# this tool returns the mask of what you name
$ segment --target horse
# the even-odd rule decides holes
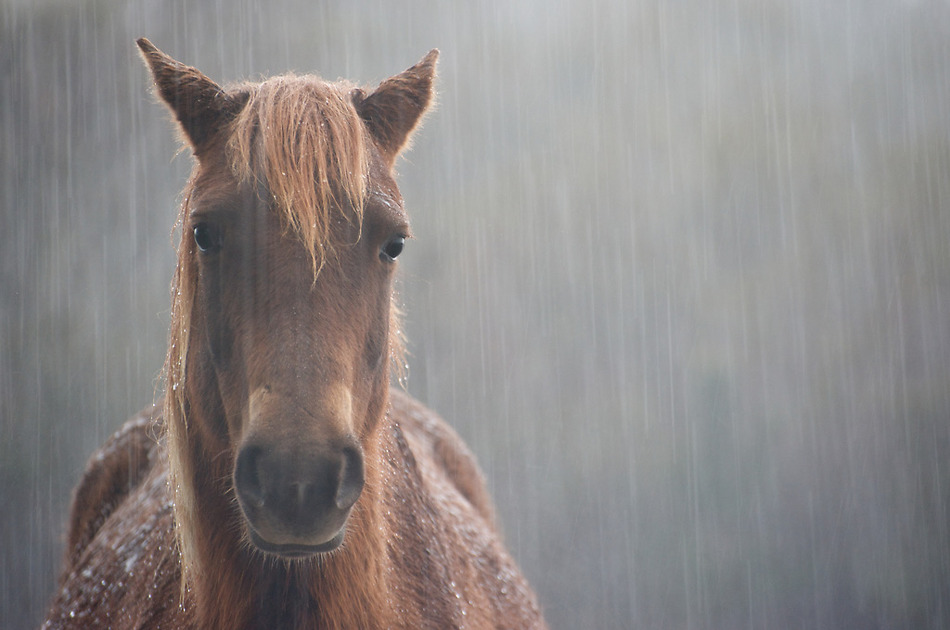
[[[470,450],[444,421],[394,383],[393,373],[404,359],[394,281],[397,260],[411,234],[404,203],[394,179],[394,165],[433,100],[437,49],[407,70],[365,90],[345,81],[327,82],[315,76],[289,74],[223,88],[196,69],[176,61],[143,38],[137,41],[159,97],[169,108],[195,161],[177,217],[180,237],[172,286],[172,312],[162,400],[133,417],[92,456],[72,499],[61,576],[43,628],[545,628],[537,598],[502,541],[484,478]]]

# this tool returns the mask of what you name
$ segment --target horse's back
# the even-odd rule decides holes
[[[63,568],[59,588],[48,612],[45,628],[133,627],[144,628],[162,625],[181,627],[187,624],[180,607],[179,562],[174,539],[172,509],[167,487],[167,469],[164,452],[153,435],[159,411],[154,407],[145,410],[130,420],[92,456],[73,495]]]
[[[73,492],[65,550],[64,571],[69,571],[79,560],[83,552],[112,513],[140,483],[149,470],[150,462],[156,443],[150,436],[150,428],[154,422],[155,408],[148,408],[133,417],[115,434],[93,454],[79,483]]]

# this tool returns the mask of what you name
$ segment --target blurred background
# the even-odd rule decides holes
[[[409,391],[443,414],[473,447],[490,481],[509,546],[535,587],[554,628],[948,628],[950,618],[950,6],[941,1],[748,0],[463,2],[0,0],[0,628],[38,626],[59,565],[68,498],[89,456],[128,416],[156,399],[165,349],[173,265],[172,224],[192,159],[179,149],[167,113],[154,99],[132,40],[141,35],[222,83],[294,70],[373,85],[440,47],[439,104],[398,169],[416,237],[402,259],[400,287],[411,345]]]

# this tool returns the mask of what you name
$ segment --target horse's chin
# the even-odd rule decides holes
[[[319,544],[289,543],[273,543],[263,538],[249,527],[249,538],[254,547],[265,554],[289,560],[302,559],[331,552],[341,547],[345,534],[345,527],[329,540]]]

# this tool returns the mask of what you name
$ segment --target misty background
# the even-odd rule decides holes
[[[59,567],[69,495],[93,450],[160,390],[174,260],[171,230],[192,158],[181,152],[167,113],[153,98],[133,41],[140,36],[222,83],[296,70],[373,85],[440,47],[439,103],[398,168],[415,235],[401,260],[400,289],[410,343],[409,391],[445,416],[477,453],[499,508],[507,543],[535,588],[554,628],[948,628],[950,619],[950,5],[935,1],[754,0],[462,2],[0,0],[0,596],[0,627],[27,628],[39,625]]]

